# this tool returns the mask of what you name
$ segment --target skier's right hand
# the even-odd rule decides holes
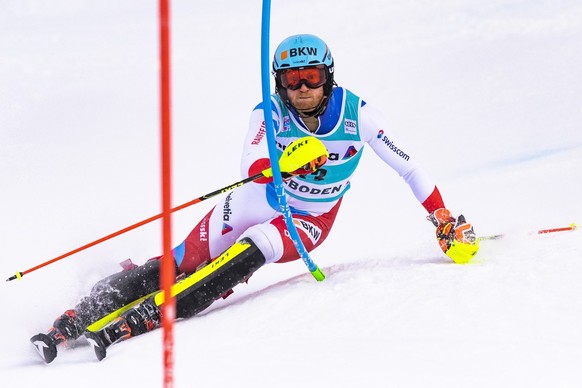
[[[313,173],[327,162],[328,152],[324,144],[318,139],[311,136],[307,136],[296,140],[288,145],[283,152],[279,160],[280,171],[283,179],[287,179],[297,175],[305,175]],[[249,177],[261,171],[264,177],[257,179],[255,183],[268,183],[272,181],[272,170],[269,166],[269,159],[263,158],[254,162],[249,170]]]
[[[327,155],[322,155],[313,160],[297,169],[293,171],[286,173],[282,173],[284,178],[288,178],[292,176],[301,175],[305,175],[310,174],[314,172],[326,163],[327,159]]]
[[[280,169],[283,174],[287,174],[291,176],[298,175],[304,175],[312,173],[325,164],[329,155],[325,145],[318,139],[312,136],[308,136],[298,139],[289,144],[285,149],[279,160]]]

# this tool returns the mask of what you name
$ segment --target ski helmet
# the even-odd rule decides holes
[[[308,34],[300,34],[291,36],[282,41],[275,51],[272,67],[272,71],[275,78],[276,87],[276,91],[287,106],[291,106],[287,96],[287,89],[281,84],[281,76],[287,69],[302,68],[323,65],[326,78],[324,85],[324,96],[320,105],[310,112],[304,113],[310,116],[318,116],[322,114],[325,109],[334,84],[334,61],[330,50],[325,42],[317,36]]]

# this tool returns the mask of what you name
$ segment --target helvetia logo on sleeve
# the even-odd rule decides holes
[[[224,235],[232,231],[234,229],[231,226],[225,223],[223,223],[222,231],[222,235]]]
[[[226,223],[230,220],[230,216],[232,213],[230,206],[231,197],[232,193],[230,193],[226,196],[223,208],[223,220],[222,235],[224,235],[228,233],[234,229],[231,226]]]

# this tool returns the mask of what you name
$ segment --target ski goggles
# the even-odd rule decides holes
[[[280,73],[279,78],[282,87],[292,90],[296,90],[300,88],[303,83],[309,88],[317,88],[325,84],[327,80],[327,77],[324,65],[317,65],[319,66],[295,69],[288,69],[284,70]]]

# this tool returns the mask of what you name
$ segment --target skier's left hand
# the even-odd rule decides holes
[[[440,247],[446,255],[452,259],[456,264],[464,264],[469,262],[476,254],[479,248],[479,242],[471,224],[466,222],[465,218],[462,214],[458,218],[453,217],[448,209],[442,208],[436,210],[426,218],[436,226],[436,236]]]

